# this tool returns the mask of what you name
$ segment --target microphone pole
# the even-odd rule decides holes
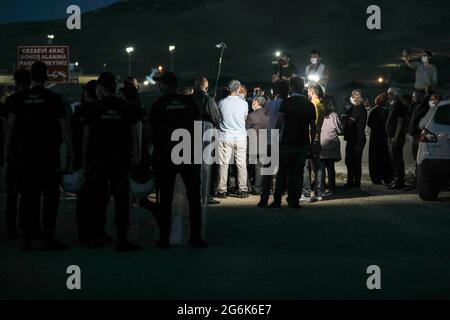
[[[215,84],[214,97],[215,99],[217,95],[218,86],[221,74],[221,70],[224,53],[224,52],[227,47],[227,45],[226,44],[222,42],[222,43],[216,45],[216,48],[220,48],[221,50],[218,67],[218,71],[216,80]]]

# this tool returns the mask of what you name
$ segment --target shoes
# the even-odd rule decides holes
[[[323,196],[321,195],[319,196],[317,196],[315,197],[316,201],[321,202],[323,201]]]
[[[118,242],[115,248],[115,251],[118,252],[132,252],[141,250],[141,248],[139,245],[135,244],[132,243],[127,240],[122,240]]]
[[[188,245],[193,248],[198,249],[207,248],[208,246],[208,244],[200,237],[195,237],[190,239],[189,240]]]
[[[281,203],[275,202],[272,203],[272,204],[267,207],[267,209],[281,209]]]
[[[50,239],[52,240],[44,240],[42,246],[43,250],[48,251],[64,251],[69,249],[69,246],[66,245],[62,243],[55,239]]]
[[[262,198],[258,204],[258,207],[261,208],[267,208],[268,206],[268,200],[264,200]]]
[[[312,200],[311,196],[305,196],[303,193],[300,200],[300,202],[307,202],[311,203],[312,201]]]
[[[394,179],[392,182],[388,183],[386,183],[386,187],[390,187],[398,183],[398,179]]]
[[[398,190],[403,189],[405,188],[405,184],[402,182],[397,182],[397,183],[388,187],[389,190]]]
[[[335,193],[335,191],[331,190],[329,190],[325,192],[323,196],[326,197],[330,197],[334,195]]]
[[[238,198],[245,199],[249,198],[249,194],[245,191],[241,191],[239,192],[238,193]]]
[[[228,196],[226,192],[224,193],[219,192],[217,195],[217,198],[222,199],[227,199]]]
[[[220,205],[221,203],[220,201],[210,198],[208,201],[208,205]]]
[[[408,192],[415,190],[417,188],[416,185],[410,185],[405,187],[405,191]]]

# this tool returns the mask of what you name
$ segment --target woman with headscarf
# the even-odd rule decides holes
[[[392,182],[393,178],[393,172],[390,161],[388,142],[386,131],[386,124],[389,114],[389,109],[387,105],[387,93],[382,93],[375,100],[375,106],[371,111],[368,120],[368,126],[370,129],[369,156],[369,167],[370,177],[373,184],[388,184]]]
[[[345,125],[344,132],[344,138],[347,143],[346,148],[346,157],[345,161],[348,172],[347,184],[343,187],[350,189],[361,189],[362,165],[362,158],[363,152],[366,142],[366,137],[365,130],[367,122],[367,111],[364,105],[363,95],[361,90],[354,90],[350,98],[351,106],[347,113],[342,116],[342,120]]]

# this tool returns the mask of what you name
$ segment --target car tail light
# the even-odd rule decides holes
[[[438,142],[437,136],[433,133],[430,131],[426,129],[424,129],[420,137],[420,142],[425,143],[434,143]]]

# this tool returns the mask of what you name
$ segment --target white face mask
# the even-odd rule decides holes
[[[311,58],[311,63],[315,65],[316,64],[317,64],[319,60],[317,59],[319,58]]]
[[[356,106],[357,104],[356,100],[352,97],[350,97],[350,101],[352,105]]]
[[[429,58],[427,56],[423,56],[422,58],[422,62],[424,63],[428,63],[429,62]]]
[[[245,94],[239,94],[239,98],[242,98],[240,99],[245,100]]]
[[[434,101],[429,101],[429,105],[431,108],[435,108],[436,107],[438,103]]]

